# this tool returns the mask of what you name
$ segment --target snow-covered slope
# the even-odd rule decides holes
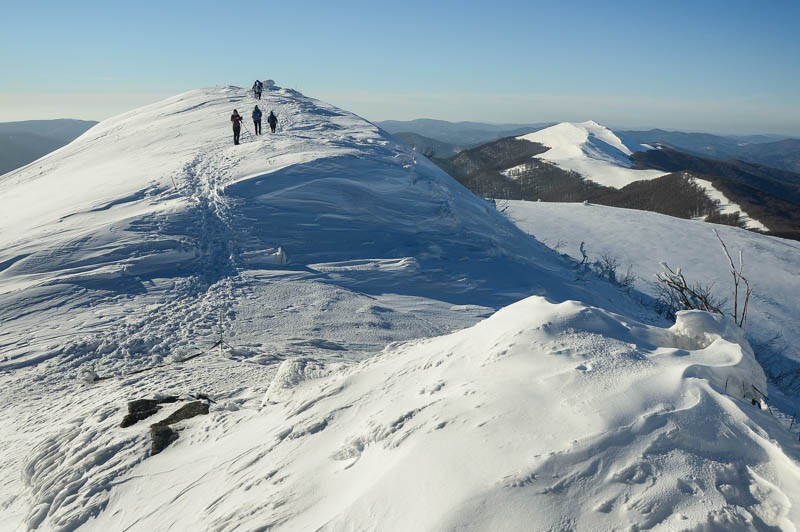
[[[743,223],[746,228],[765,232],[770,231],[768,227],[759,221],[750,217],[746,212],[742,210],[740,206],[726,197],[724,193],[715,188],[710,181],[698,178],[693,178],[694,182],[703,188],[708,196],[714,201],[718,202],[720,214],[729,215],[739,212],[739,220]]]
[[[562,123],[517,138],[542,144],[550,149],[537,157],[556,164],[565,169],[577,172],[585,178],[605,186],[621,188],[635,181],[652,179],[665,175],[664,172],[653,170],[633,170],[629,155],[644,148],[640,146],[628,146],[609,129],[593,121],[579,123]]]
[[[502,306],[533,293],[593,300],[598,292],[573,283],[560,260],[426,160],[420,159],[365,120],[290,90],[268,90],[259,105],[279,115],[278,134],[255,137],[248,122],[239,147],[232,144],[229,116],[236,106],[246,117],[256,103],[246,90],[228,87],[194,91],[106,120],[69,145],[0,179],[0,382],[10,407],[0,412],[2,435],[0,510],[21,520],[31,511],[30,522],[82,522],[98,508],[85,502],[89,494],[102,506],[107,485],[88,482],[32,511],[21,480],[30,447],[43,440],[68,450],[71,437],[95,439],[98,449],[117,445],[113,431],[128,399],[137,394],[203,392],[236,402],[261,395],[279,361],[297,355],[352,361],[377,352],[390,342],[437,335],[472,324]],[[77,390],[76,372],[92,368],[102,376],[119,375],[172,363],[207,349],[220,338],[234,348],[222,350],[225,356],[193,361],[191,377],[139,389],[127,380],[115,386],[117,396],[105,389]],[[59,423],[79,413],[81,419],[100,417],[99,428],[72,433]],[[143,456],[143,447],[123,461],[123,471]],[[85,394],[85,404],[75,407],[75,393]],[[144,443],[128,436],[121,447]]]
[[[730,308],[733,287],[728,261],[713,231],[718,231],[736,260],[742,251],[746,276],[754,290],[749,306],[748,334],[760,344],[774,343],[772,347],[800,363],[800,333],[796,326],[800,311],[800,283],[797,276],[800,271],[800,242],[767,236],[728,226],[713,225],[642,211],[594,205],[513,201],[509,203],[509,214],[518,226],[559,251],[580,259],[579,243],[583,242],[592,261],[607,255],[619,261],[621,275],[629,265],[636,276],[636,288],[651,295],[656,296],[655,275],[663,271],[662,262],[681,269],[686,278],[706,286],[713,286],[716,295],[725,300]]]
[[[68,352],[85,353],[86,330],[115,355],[167,354],[212,333],[220,310],[228,312],[235,301],[264,297],[263,307],[276,313],[287,305],[287,295],[261,294],[243,298],[225,283],[235,278],[249,290],[266,290],[266,284],[248,278],[274,270],[329,287],[355,288],[373,298],[395,293],[408,304],[421,292],[426,299],[479,307],[478,315],[542,288],[542,269],[532,270],[531,253],[546,251],[424,159],[415,161],[411,153],[360,118],[287,90],[271,91],[261,105],[280,116],[279,134],[254,138],[251,123],[240,147],[232,144],[228,117],[235,106],[247,115],[255,102],[243,90],[227,88],[190,92],[101,123],[72,144],[0,180],[0,199],[5,207],[0,217],[0,293],[4,323],[27,317],[3,332],[7,363],[15,367]],[[420,321],[401,309],[398,316],[379,310],[366,312],[365,322]],[[125,306],[138,297],[156,299],[129,316]],[[45,324],[68,313],[72,321],[55,331]],[[215,294],[201,310],[194,307],[209,285]],[[451,323],[408,325],[426,327],[429,333],[450,329]],[[387,340],[395,339],[396,323],[380,334]],[[151,320],[164,320],[156,334]],[[148,320],[147,332],[134,324]],[[462,307],[454,320],[461,324]],[[89,308],[103,304],[102,312]]]
[[[471,329],[434,339],[395,346],[343,374],[306,380],[297,361],[283,362],[287,385],[269,391],[263,409],[225,432],[208,420],[198,421],[192,430],[192,441],[148,460],[114,490],[106,511],[86,525],[87,530],[129,529],[300,530],[604,530],[629,528],[673,530],[699,527],[732,530],[774,527],[790,530],[800,517],[795,503],[800,495],[800,468],[780,448],[794,445],[774,419],[737,398],[739,389],[765,386],[763,375],[735,327],[702,313],[685,313],[671,329],[652,328],[577,302],[553,303],[537,296],[506,308]],[[721,394],[727,383],[733,396]]]
[[[788,527],[798,519],[797,447],[781,424],[748,404],[765,379],[739,331],[702,313],[685,314],[674,328],[605,282],[576,278],[571,263],[521,231],[487,204],[361,118],[284,88],[266,92],[260,105],[279,114],[279,131],[232,145],[228,117],[235,106],[247,116],[256,102],[241,88],[196,90],[105,121],[68,146],[0,180],[0,230],[0,386],[6,407],[0,413],[0,523],[12,530],[318,529],[361,530],[663,527]],[[178,423],[179,440],[151,457],[147,427],[181,405],[169,403],[153,417],[120,429],[128,400],[198,393],[214,398],[209,414]],[[106,379],[84,385],[75,376],[90,368]]]

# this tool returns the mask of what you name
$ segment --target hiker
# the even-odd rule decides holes
[[[277,118],[274,114],[272,110],[271,110],[269,115],[267,119],[267,121],[270,127],[272,133],[275,133],[276,129],[277,122]]]
[[[257,105],[256,105],[252,113],[252,117],[254,124],[255,134],[260,136],[262,129],[261,122],[262,116],[262,112]]]
[[[239,146],[239,140],[241,128],[241,124],[243,117],[239,115],[237,110],[234,109],[230,119],[232,124],[233,130],[234,144]]]
[[[257,79],[254,83],[252,88],[254,95],[254,96],[258,101],[259,99],[260,101],[263,88],[263,85],[261,81]]]

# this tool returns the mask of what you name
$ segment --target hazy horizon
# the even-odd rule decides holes
[[[703,133],[724,136],[744,136],[759,135],[792,138],[800,138],[800,133],[777,133],[773,131],[738,131],[730,132],[705,129],[695,129],[676,127],[668,127],[657,124],[639,126],[624,124],[607,123],[595,120],[602,125],[616,131],[622,130],[643,131],[658,129],[673,132],[696,133]],[[393,118],[375,119],[367,116],[359,115],[374,123],[391,121],[404,122],[410,122],[416,120],[435,120],[453,123],[459,123],[468,122],[499,126],[519,127],[527,125],[569,122],[582,122],[595,119],[591,118],[575,120],[513,121],[490,121],[470,119],[460,120],[449,120],[427,116],[420,116],[404,119]],[[100,119],[89,116],[55,116],[43,118],[24,118],[2,121],[0,123],[24,122],[29,121],[67,119],[93,121],[98,122],[116,115],[135,109],[136,107],[119,112],[110,114]],[[175,94],[171,94],[152,101],[146,101],[142,106],[157,102]]]
[[[634,129],[657,128],[725,134],[755,134],[800,135],[800,70],[795,67],[800,40],[792,22],[800,17],[800,3],[782,0],[758,5],[743,0],[649,4],[624,0],[608,5],[578,0],[567,6],[549,2],[502,1],[487,5],[411,0],[400,7],[355,0],[335,4],[310,0],[300,10],[288,4],[263,5],[255,2],[230,9],[210,0],[116,4],[85,2],[76,5],[46,0],[35,4],[15,3],[5,7],[0,34],[0,58],[5,67],[0,75],[0,118],[2,122],[61,117],[100,120],[193,88],[223,85],[250,86],[255,78],[270,79],[373,120],[428,118],[495,123],[531,123],[592,120]]]

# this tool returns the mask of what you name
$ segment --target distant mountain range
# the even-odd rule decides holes
[[[460,150],[472,147],[504,137],[521,135],[547,127],[553,123],[511,124],[490,124],[475,122],[452,122],[430,119],[417,119],[409,121],[398,121],[390,120],[376,123],[386,131],[395,135],[407,133],[412,133],[428,139],[416,139],[423,143],[431,140],[451,146],[454,151]]]
[[[740,160],[798,173],[800,173],[800,139],[778,137],[770,135],[735,136],[729,137],[700,133],[671,132],[657,129],[646,131],[618,131],[620,137],[637,143],[658,144],[703,157],[721,160]]]
[[[29,163],[67,144],[95,125],[98,122],[70,119],[58,119],[54,120],[40,120],[0,123],[0,175],[4,174]]]
[[[623,142],[631,144],[658,144],[703,157],[722,160],[741,160],[793,172],[800,173],[800,139],[776,135],[736,135],[726,136],[704,133],[694,133],[652,129],[648,130],[619,130],[614,132]],[[475,122],[451,122],[429,119],[418,119],[409,121],[392,121],[376,122],[379,126],[410,144],[417,146],[420,151],[434,152],[436,157],[446,158],[461,150],[470,148],[505,137],[515,137],[541,130],[555,124],[551,123],[512,124],[490,124]]]

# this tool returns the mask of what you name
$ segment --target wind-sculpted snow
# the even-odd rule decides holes
[[[244,89],[227,87],[193,91],[103,122],[66,147],[1,179],[0,231],[0,381],[6,406],[0,413],[0,523],[12,529],[75,530],[391,529],[578,527],[673,526],[680,511],[687,526],[700,525],[713,512],[718,526],[782,526],[796,519],[796,447],[780,426],[749,404],[754,389],[765,384],[746,342],[725,324],[705,315],[687,314],[669,331],[659,317],[608,283],[576,275],[572,262],[550,251],[432,165],[359,117],[286,89],[267,90],[259,105],[279,115],[278,133],[255,137],[246,129],[241,146],[233,146],[228,118],[234,106],[247,115],[255,102]],[[179,439],[151,457],[148,425],[163,421],[187,399],[211,397],[210,413],[171,425]],[[121,428],[128,400],[178,396],[146,420]]]
[[[233,433],[176,447],[139,465],[137,475],[114,490],[107,510],[86,528],[99,531],[111,526],[150,529],[177,528],[311,530],[428,530],[469,528],[483,530],[655,528],[665,530],[698,528],[736,530],[791,528],[800,516],[794,503],[800,493],[800,467],[780,449],[784,445],[796,459],[798,448],[773,418],[750,405],[753,387],[764,386],[764,376],[742,336],[720,318],[700,313],[684,313],[670,330],[648,326],[575,302],[555,304],[537,296],[510,306],[468,330],[437,338],[390,346],[379,356],[326,376],[316,361],[285,362],[278,378],[282,395],[244,418]],[[144,499],[135,495],[153,487],[155,478],[161,479],[158,494]],[[198,435],[214,428],[202,421],[191,432]],[[736,382],[725,395],[724,381]]]

